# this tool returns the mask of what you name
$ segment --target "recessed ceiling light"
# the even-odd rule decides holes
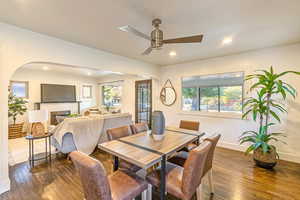
[[[227,37],[223,39],[222,44],[225,45],[231,44],[233,40],[232,37]]]
[[[173,57],[177,55],[175,51],[171,51],[169,54],[169,56]]]
[[[49,67],[45,66],[43,66],[42,69],[46,71],[49,70]]]
[[[90,76],[93,74],[90,72],[88,72],[87,75]]]

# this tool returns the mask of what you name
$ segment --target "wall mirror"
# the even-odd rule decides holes
[[[172,105],[176,102],[177,96],[176,92],[170,80],[168,79],[165,83],[160,93],[160,99],[163,104],[167,106],[171,106]]]

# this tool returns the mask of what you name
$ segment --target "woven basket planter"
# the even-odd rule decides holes
[[[9,125],[9,132],[8,137],[9,139],[13,139],[22,137],[26,135],[27,134],[23,132],[23,127],[24,123],[20,123],[22,124],[13,124]]]
[[[272,169],[277,163],[278,157],[276,151],[276,149],[272,148],[266,153],[263,152],[261,148],[259,148],[254,151],[253,158],[257,166],[268,169]]]

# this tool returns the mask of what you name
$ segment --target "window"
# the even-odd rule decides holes
[[[121,102],[122,89],[121,85],[103,85],[102,88],[102,104],[108,106],[120,106]]]
[[[14,96],[22,98],[27,98],[29,97],[28,92],[28,82],[24,81],[11,81],[10,84],[10,91]]]
[[[92,97],[92,86],[90,85],[86,85],[82,86],[82,97],[86,99],[91,99]]]
[[[230,73],[201,76],[185,77],[182,80],[182,110],[189,111],[195,111],[218,112],[242,112],[243,83],[244,76],[242,72],[237,72],[233,73]]]

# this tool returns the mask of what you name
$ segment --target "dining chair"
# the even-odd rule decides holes
[[[108,129],[107,132],[107,136],[109,141],[119,139],[123,137],[124,137],[132,135],[132,132],[130,127],[128,126],[123,126],[121,127]],[[136,172],[140,170],[141,168],[129,162],[120,159],[119,164],[119,168],[123,170],[129,170],[133,172]]]
[[[92,158],[85,154],[77,151],[75,151],[70,154],[70,156],[79,174],[83,188],[84,194],[86,200],[131,200],[133,199],[142,193],[142,199],[146,200],[147,196],[147,182],[134,174],[118,170],[112,174],[108,176],[101,162]]]
[[[207,161],[207,156],[212,145],[210,141],[205,141],[200,145],[189,153],[189,157],[185,163],[184,167],[167,162],[166,165],[166,192],[180,199],[185,200],[190,200],[196,191],[197,196],[197,200],[201,200],[201,180],[203,176],[203,172]],[[148,186],[148,191],[150,191],[152,186],[159,187],[160,183],[160,169],[157,169],[152,172],[146,177],[147,180],[151,185]]]
[[[179,128],[184,129],[190,130],[199,131],[200,122],[194,121],[181,120],[180,123]],[[197,147],[197,142],[191,142],[193,143],[189,143],[187,146],[182,149],[183,151],[187,151],[187,152]]]
[[[113,140],[119,139],[123,137],[129,136],[133,133],[132,132],[129,126],[120,126],[122,127],[112,128],[107,130],[106,133],[107,131],[107,136],[110,141]]]
[[[136,133],[144,132],[149,130],[148,124],[145,122],[140,122],[142,123],[138,123],[131,125],[130,126],[133,134],[138,134]]]
[[[185,129],[198,131],[199,130],[200,122],[193,121],[181,120],[180,123],[179,128]]]
[[[208,141],[212,143],[212,146],[208,154],[208,156],[206,164],[205,164],[203,176],[208,176],[210,191],[212,195],[214,193],[213,182],[213,178],[212,169],[214,154],[216,146],[221,136],[220,134],[216,134],[212,136],[205,139],[204,140],[204,141]],[[167,161],[180,166],[184,166],[189,156],[189,153],[184,151],[179,151],[178,154],[169,159]]]

